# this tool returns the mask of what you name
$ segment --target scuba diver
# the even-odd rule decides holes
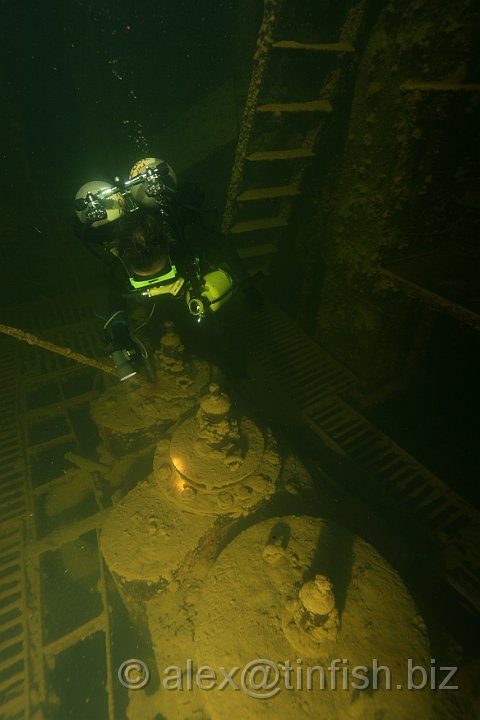
[[[87,182],[78,190],[75,200],[75,209],[82,228],[82,238],[99,258],[96,248],[102,245],[108,288],[108,317],[103,327],[107,344],[106,352],[112,357],[119,379],[123,381],[135,376],[141,357],[147,360],[148,354],[142,342],[131,331],[129,316],[131,301],[152,304],[151,312],[141,326],[148,324],[155,308],[155,301],[160,298],[165,310],[177,315],[178,303],[194,323],[206,323],[229,300],[238,288],[242,289],[252,310],[261,308],[263,299],[232,245],[221,250],[225,264],[208,257],[213,242],[200,247],[196,238],[191,238],[187,231],[199,214],[202,198],[197,186],[178,187],[176,174],[169,164],[157,158],[145,158],[134,165],[126,181],[116,177],[113,185],[98,181]]]

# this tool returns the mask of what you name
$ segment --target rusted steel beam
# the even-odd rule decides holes
[[[462,83],[440,82],[433,81],[431,82],[420,82],[406,81],[400,85],[400,89],[409,91],[436,92],[480,92],[480,84],[476,83]]]
[[[59,654],[68,648],[83,641],[91,635],[100,631],[105,632],[106,617],[106,612],[104,609],[98,616],[90,620],[81,626],[76,628],[69,633],[43,647],[45,655],[50,656]]]
[[[19,340],[46,350],[63,356],[76,362],[96,368],[108,374],[116,375],[115,369],[104,363],[97,361],[82,354],[76,352],[69,348],[62,347],[50,342],[41,339],[32,334],[10,326],[0,324],[0,332],[6,334]]]
[[[354,47],[349,43],[342,42],[334,43],[307,43],[290,40],[282,40],[274,43],[272,47],[289,50],[297,50],[309,52],[318,52],[351,53],[355,52]]]
[[[378,272],[382,279],[383,287],[387,289],[392,286],[405,292],[408,296],[417,298],[429,306],[440,311],[448,313],[462,323],[471,327],[478,331],[480,330],[480,314],[466,308],[444,297],[422,287],[384,268],[380,268]]]

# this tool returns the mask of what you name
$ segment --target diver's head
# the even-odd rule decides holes
[[[121,227],[119,233],[119,242],[118,251],[121,259],[130,272],[138,275],[145,276],[160,272],[168,263],[168,238],[161,224],[151,214],[146,216],[129,218],[121,221]]]

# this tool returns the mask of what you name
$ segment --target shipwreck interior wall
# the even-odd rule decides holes
[[[374,390],[398,377],[415,347],[416,332],[420,325],[422,335],[428,332],[425,304],[409,298],[378,271],[398,259],[430,254],[430,275],[441,274],[441,261],[431,251],[446,245],[450,247],[450,267],[467,255],[474,264],[478,262],[477,242],[478,213],[471,198],[478,186],[479,125],[478,58],[473,39],[478,20],[473,4],[446,3],[434,8],[428,3],[390,2],[382,9],[374,25],[359,67],[341,162],[330,162],[326,168],[317,165],[317,201],[312,207],[317,223],[309,219],[304,241],[317,265],[317,271],[306,276],[299,318],[309,324],[319,341],[356,373],[366,391]],[[473,273],[468,287],[456,286],[455,300],[468,306],[475,293]],[[419,285],[430,280],[428,276],[418,278]],[[319,311],[312,317],[312,307]],[[437,289],[442,292],[440,277]]]
[[[436,719],[454,720],[478,716],[478,619],[480,615],[479,346],[478,246],[480,58],[477,11],[473,0],[432,4],[427,0],[243,0],[95,3],[85,0],[46,2],[8,5],[1,75],[0,320],[105,363],[102,333],[104,282],[101,264],[80,242],[71,225],[73,196],[84,181],[125,173],[144,154],[165,156],[186,180],[200,181],[206,196],[204,224],[219,230],[250,96],[252,68],[268,49],[271,64],[252,109],[257,128],[245,145],[247,186],[233,196],[232,226],[243,223],[242,232],[225,230],[225,242],[236,242],[251,272],[264,271],[258,283],[267,300],[261,313],[248,313],[243,298],[197,346],[205,353],[193,361],[175,329],[157,320],[144,332],[151,343],[162,344],[155,384],[144,376],[131,388],[106,374],[2,334],[0,342],[0,711],[7,720],[83,720],[86,706],[91,720],[198,720],[233,713],[228,696],[182,700],[157,691],[156,665],[188,650],[199,661],[223,650],[219,616],[242,658],[260,644],[284,652],[282,624],[299,637],[312,629],[295,593],[303,581],[331,571],[340,616],[346,604],[354,620],[351,643],[360,635],[375,647],[374,614],[383,617],[399,641],[412,630],[423,658],[460,666],[461,693],[424,700]],[[117,680],[117,669],[126,657],[142,657],[153,672],[152,687],[133,696]],[[361,706],[355,694],[342,708],[326,696],[327,713],[345,720]],[[241,609],[250,607],[254,639],[241,631]],[[364,579],[373,568],[384,570],[394,587]],[[389,619],[399,597],[405,599],[402,625]],[[252,472],[233,483],[244,462],[252,462]],[[240,717],[259,717],[262,705],[246,715],[238,695]],[[257,46],[258,29],[267,20],[269,31]],[[367,615],[354,614],[358,598]],[[253,219],[256,236],[243,232]],[[330,631],[337,628],[335,605]]]
[[[478,205],[480,141],[479,132],[479,60],[474,38],[479,25],[478,11],[472,3],[446,3],[434,8],[426,2],[393,2],[370,7],[369,24],[348,104],[348,91],[340,99],[344,114],[333,119],[326,141],[321,139],[304,184],[310,191],[298,201],[290,226],[284,233],[282,249],[274,262],[273,296],[307,332],[355,374],[361,394],[360,405],[384,403],[370,414],[428,465],[446,474],[471,497],[478,497],[474,478],[478,473],[478,457],[469,448],[478,429],[475,409],[480,399],[475,367],[480,356],[478,302],[479,290]]]

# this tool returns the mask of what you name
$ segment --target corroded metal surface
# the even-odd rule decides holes
[[[222,552],[209,574],[199,594],[193,619],[195,638],[193,648],[197,662],[215,667],[219,657],[243,668],[253,657],[270,659],[272,687],[276,669],[279,673],[278,693],[262,696],[262,718],[275,720],[322,717],[337,720],[355,716],[359,718],[390,717],[410,717],[434,718],[433,692],[409,693],[394,691],[400,686],[407,688],[407,659],[415,657],[428,666],[431,653],[425,625],[407,589],[397,573],[372,546],[344,529],[322,519],[306,516],[298,517],[286,515],[260,522],[236,536]],[[363,693],[353,702],[351,689],[327,681],[322,685],[317,679],[307,686],[307,666],[327,666],[332,658],[345,658],[349,666],[370,666],[375,656],[392,669],[393,689],[379,683],[374,693]],[[207,716],[216,719],[233,716],[251,719],[258,717],[257,700],[247,703],[241,694],[228,687],[222,693],[204,693],[203,702]],[[304,683],[282,684],[287,662],[304,674]],[[311,592],[312,583],[304,578],[316,578],[321,593]],[[299,617],[299,596],[304,610]]]
[[[350,459],[353,463],[364,470],[394,502],[405,510],[415,523],[425,530],[438,547],[441,572],[444,578],[464,599],[470,609],[480,612],[480,512],[435,475],[363,417],[338,396],[332,395],[308,410],[305,417],[311,428],[334,453]]]

